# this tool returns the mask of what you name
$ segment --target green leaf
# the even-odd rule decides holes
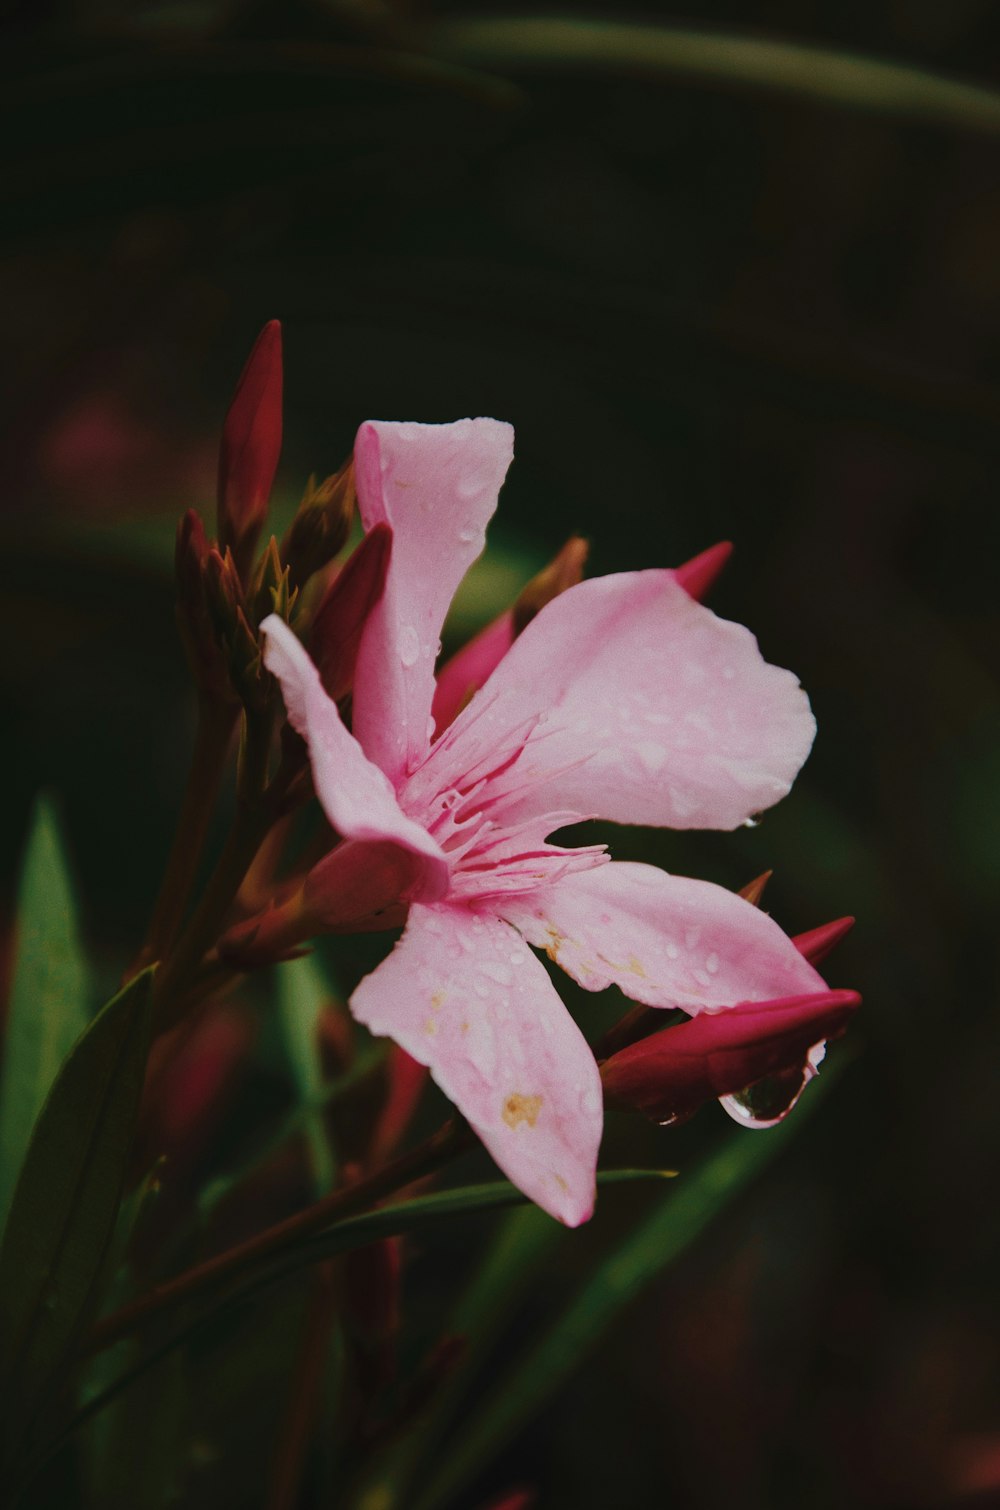
[[[9,1402],[2,1419],[7,1451],[20,1441],[49,1385],[56,1380],[80,1326],[86,1319],[114,1231],[142,1086],[149,1039],[152,971],[145,971],[102,1009],[63,1063],[35,1125],[11,1207],[0,1255],[0,1397]]]
[[[540,1340],[494,1388],[472,1421],[451,1435],[448,1451],[437,1456],[438,1471],[422,1495],[407,1500],[409,1510],[440,1510],[455,1496],[578,1368],[581,1360],[641,1289],[692,1245],[712,1219],[778,1155],[801,1120],[801,1115],[764,1134],[743,1133],[728,1140],[723,1148],[684,1179],[599,1267]]]
[[[919,66],[789,40],[663,25],[531,15],[447,20],[431,29],[431,48],[460,62],[493,68],[588,67],[693,80],[700,83],[754,88],[811,99],[820,103],[994,134],[1000,133],[1000,93],[991,88],[962,81]]]
[[[0,1097],[0,1232],[3,1225],[35,1121],[60,1065],[88,1022],[88,975],[80,943],[74,899],[55,815],[48,800],[40,798],[34,811],[18,894],[17,913],[17,951],[6,1031]]]
[[[334,1160],[323,1114],[315,1108],[322,1100],[325,1086],[320,1059],[318,1029],[320,1012],[331,1000],[333,994],[323,972],[311,954],[285,963],[278,971],[278,1014],[284,1044],[299,1105],[303,1110],[303,1124],[317,1196],[331,1189],[335,1175]]]

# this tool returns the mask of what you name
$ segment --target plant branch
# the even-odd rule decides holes
[[[96,1352],[129,1334],[166,1307],[209,1288],[272,1256],[288,1243],[318,1231],[343,1218],[368,1209],[388,1195],[426,1175],[471,1145],[475,1138],[467,1124],[453,1118],[422,1143],[364,1179],[335,1192],[264,1231],[161,1284],[98,1323],[89,1339],[88,1352]]]

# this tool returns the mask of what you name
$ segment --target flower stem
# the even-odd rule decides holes
[[[291,1387],[280,1425],[277,1445],[272,1465],[267,1510],[293,1510],[299,1502],[299,1492],[310,1440],[317,1415],[324,1368],[329,1350],[336,1311],[337,1288],[333,1261],[328,1261],[318,1266],[311,1285]]]
[[[164,957],[176,938],[196,874],[225,768],[238,708],[206,694],[199,699],[197,730],[189,774],[176,829],[160,889],[141,948],[128,973],[129,979],[151,963]]]
[[[453,1118],[423,1142],[363,1180],[340,1189],[247,1240],[179,1274],[100,1321],[90,1336],[88,1352],[97,1352],[130,1333],[166,1307],[209,1288],[272,1256],[290,1243],[318,1231],[343,1218],[368,1209],[393,1192],[425,1176],[467,1148],[475,1139],[467,1123]]]

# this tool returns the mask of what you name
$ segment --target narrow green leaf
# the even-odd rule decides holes
[[[431,31],[434,50],[463,63],[493,68],[554,67],[589,67],[687,79],[711,85],[735,85],[794,95],[831,105],[993,134],[1000,133],[1000,94],[994,89],[960,80],[917,66],[790,40],[653,24],[528,15],[487,18],[458,18],[441,22]]]
[[[230,1290],[205,1306],[164,1340],[156,1343],[145,1355],[95,1392],[53,1438],[43,1445],[31,1466],[33,1472],[78,1428],[94,1419],[126,1390],[224,1311],[242,1307],[304,1265],[311,1264],[391,1235],[401,1235],[462,1214],[475,1214],[513,1205],[530,1206],[525,1196],[507,1181],[495,1181],[397,1203],[336,1224],[323,1234],[286,1250],[279,1264],[236,1291]],[[599,1172],[597,1179],[600,1187],[638,1181],[660,1181],[677,1176],[673,1170],[640,1169]],[[558,1235],[564,1228],[532,1206],[522,1214],[532,1219],[531,1243],[539,1243],[538,1225]],[[128,1344],[119,1341],[112,1350],[124,1357]],[[107,1377],[103,1369],[94,1379]],[[485,1305],[487,1293],[480,1298]]]
[[[315,1109],[322,1099],[324,1088],[318,1035],[319,1017],[322,1010],[331,1001],[332,993],[324,974],[312,955],[286,962],[278,971],[278,1016],[281,1025],[284,1045],[299,1105],[303,1110],[303,1124],[317,1196],[331,1189],[335,1174],[333,1155],[322,1111]]]
[[[4,1044],[3,1070],[0,1082],[0,1232],[3,1226],[33,1125],[60,1065],[88,1021],[88,977],[78,931],[76,909],[55,813],[45,797],[38,800],[30,827],[17,904],[17,951]]]
[[[407,1503],[414,1510],[442,1510],[454,1497],[577,1369],[581,1360],[641,1289],[693,1244],[711,1220],[765,1168],[786,1145],[801,1116],[763,1135],[742,1134],[728,1139],[724,1147],[683,1178],[675,1192],[671,1192],[596,1271],[527,1355],[497,1384],[471,1422],[452,1434],[448,1451],[437,1458],[438,1470],[423,1494]]]
[[[145,1067],[149,1036],[152,971],[143,972],[102,1009],[64,1061],[38,1118],[14,1194],[0,1255],[0,1397],[10,1402],[2,1421],[7,1449],[19,1442],[50,1382],[55,1378],[86,1315],[114,1232]]]

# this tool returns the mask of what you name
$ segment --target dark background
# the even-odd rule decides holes
[[[845,104],[777,72],[765,83],[681,75],[639,51],[632,62],[446,64],[448,5],[134,6],[80,2],[6,8],[0,96],[6,162],[0,194],[5,398],[0,417],[5,789],[0,835],[8,902],[33,793],[52,789],[64,816],[91,946],[113,973],[139,936],[173,820],[193,722],[169,606],[173,522],[182,506],[211,501],[217,429],[245,353],[266,318],[285,326],[286,440],[278,493],[290,502],[307,474],[340,464],[360,420],[493,414],[515,423],[518,455],[494,534],[500,564],[465,608],[470,619],[491,613],[574,530],[591,538],[593,572],[675,563],[723,537],[738,547],[712,606],[754,628],[769,659],[795,668],[813,699],[821,734],[795,793],[756,830],[729,835],[616,835],[616,853],[737,885],[774,866],[768,906],[790,933],[851,911],[860,921],[827,973],[866,995],[844,1076],[777,1169],[650,1292],[488,1481],[538,1485],[543,1506],[816,1507],[1000,1505],[997,911],[1000,900],[1000,637],[995,540],[1000,364],[1000,112],[890,107],[879,88]],[[692,3],[681,14],[648,7],[633,20],[737,29],[871,55],[989,86],[1000,72],[1000,13],[986,0],[779,0],[747,6]],[[647,1158],[668,1163],[719,1134],[723,1118],[711,1107],[685,1133],[649,1135]]]

